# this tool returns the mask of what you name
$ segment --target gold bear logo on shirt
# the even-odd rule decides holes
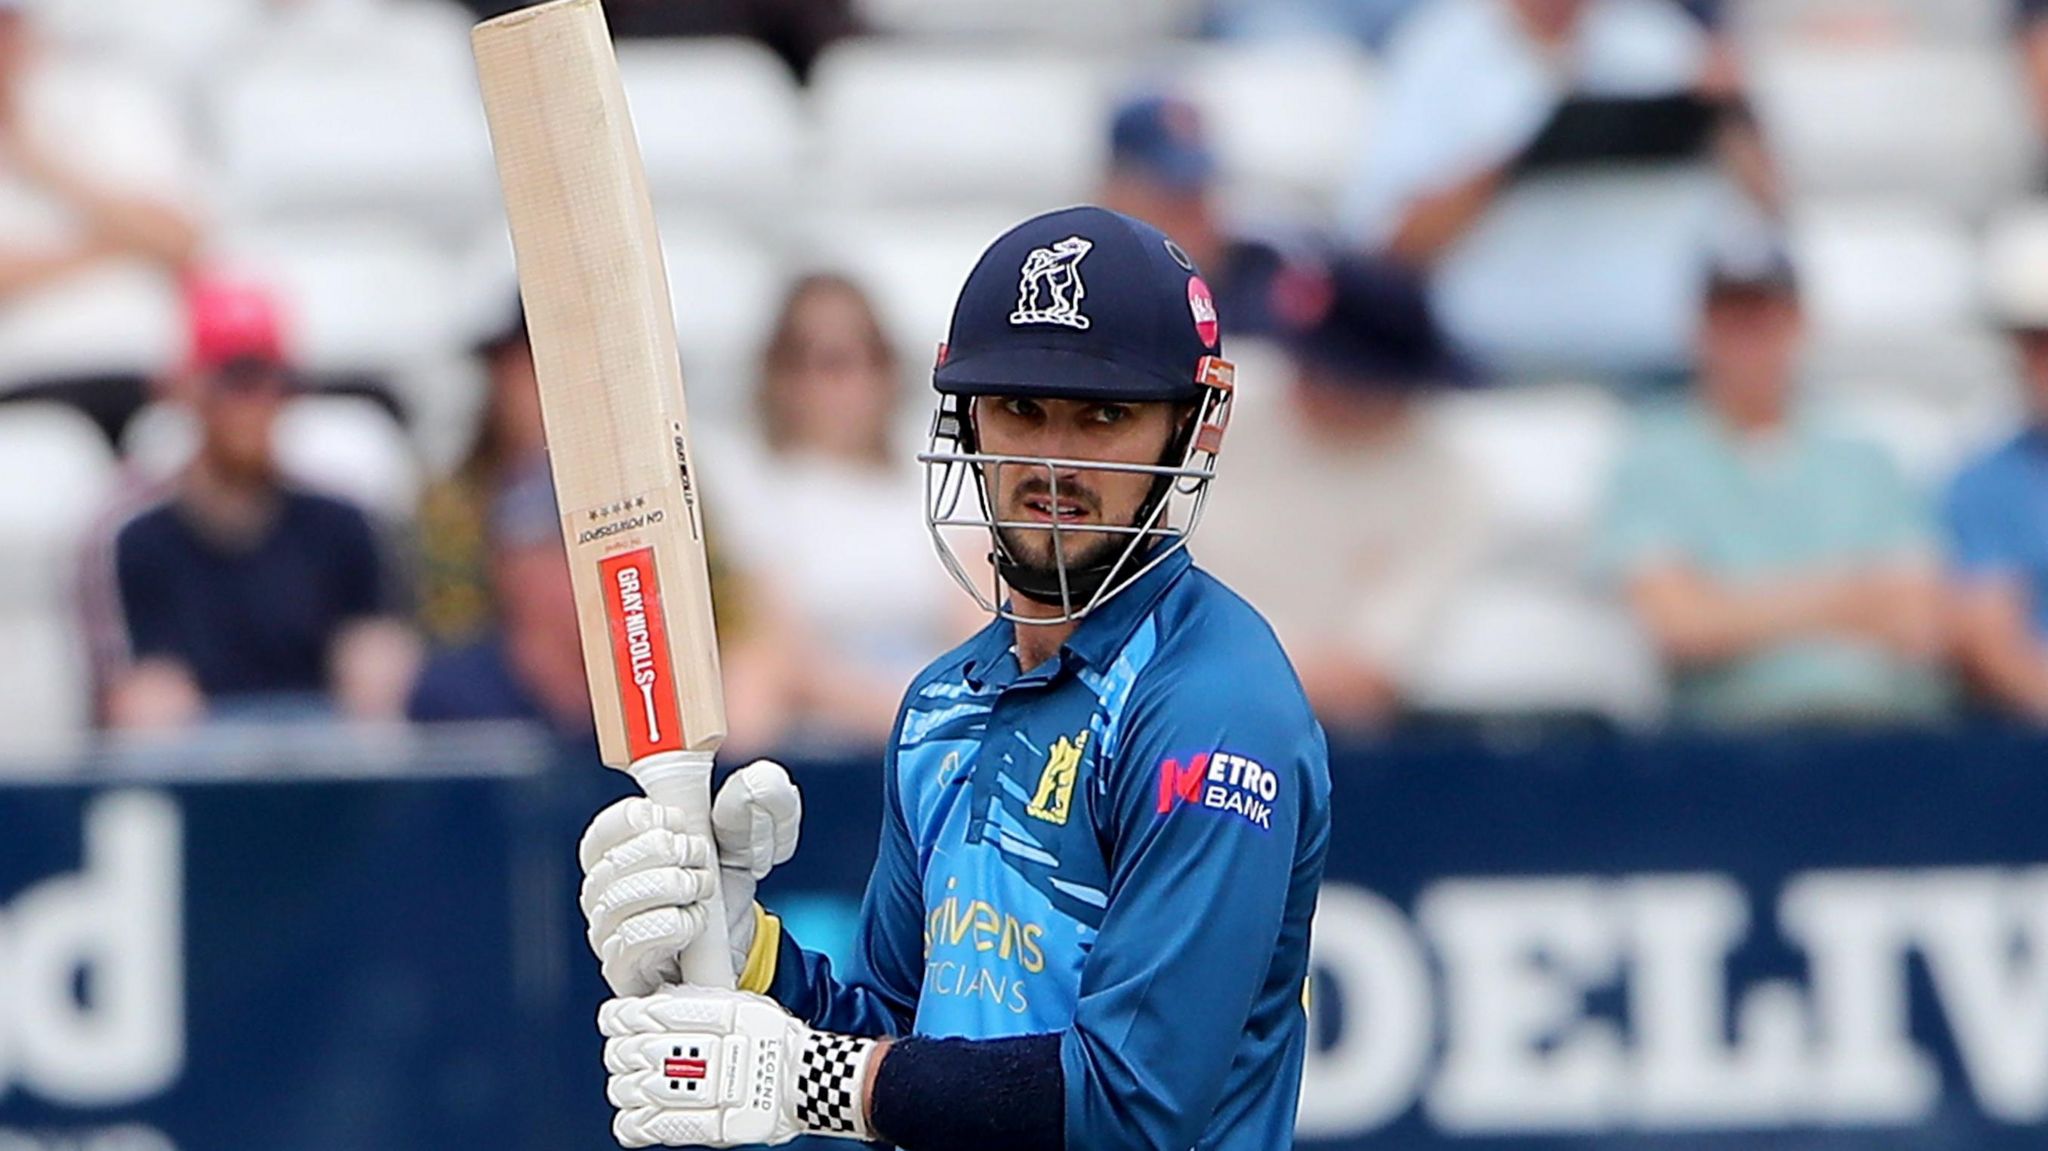
[[[1034,797],[1026,809],[1028,815],[1058,825],[1064,825],[1070,812],[1072,792],[1078,775],[1078,768],[1089,733],[1084,731],[1071,739],[1061,736],[1052,746],[1038,783]]]

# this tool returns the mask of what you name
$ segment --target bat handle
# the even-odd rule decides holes
[[[682,812],[685,832],[715,844],[711,813],[713,750],[684,750],[657,753],[635,760],[627,770],[649,798]],[[736,983],[729,948],[726,916],[720,886],[716,883],[703,903],[708,917],[701,933],[680,956],[683,981],[691,985],[731,989]]]

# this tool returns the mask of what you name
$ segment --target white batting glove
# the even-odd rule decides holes
[[[619,995],[643,995],[681,980],[680,953],[703,932],[715,856],[735,973],[744,969],[755,937],[754,893],[759,879],[792,856],[799,839],[801,798],[783,766],[761,759],[734,773],[718,791],[711,811],[715,843],[683,833],[681,813],[644,797],[625,798],[600,811],[585,831],[578,849],[584,878],[579,898],[588,926],[587,937],[609,986]]]
[[[769,998],[751,993],[685,986],[666,988],[653,996],[612,999],[601,1006],[597,1022],[606,1039],[607,1095],[616,1110],[612,1134],[628,1149],[655,1145],[724,1147],[784,1143],[804,1133],[866,1140],[875,1138],[864,1113],[862,1091],[878,1041],[813,1030]]]

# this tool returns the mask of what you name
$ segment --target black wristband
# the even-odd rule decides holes
[[[1065,1151],[1064,1075],[1060,1057],[1061,1036],[1055,1033],[991,1040],[910,1038],[894,1042],[883,1058],[874,1083],[870,1117],[874,1133],[905,1151]]]

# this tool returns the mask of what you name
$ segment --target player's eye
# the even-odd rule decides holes
[[[1013,417],[1021,419],[1036,419],[1041,413],[1042,409],[1035,400],[1019,397],[1006,397],[1000,403],[1001,410]]]
[[[1127,420],[1134,414],[1129,406],[1121,404],[1102,404],[1092,407],[1090,417],[1096,424],[1113,425]]]

